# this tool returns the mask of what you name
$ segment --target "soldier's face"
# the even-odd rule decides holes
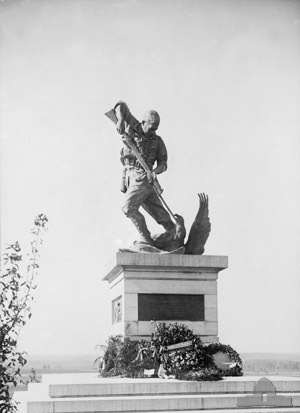
[[[149,120],[147,120],[142,122],[142,128],[145,136],[147,137],[151,137],[158,128],[158,122],[153,121]]]

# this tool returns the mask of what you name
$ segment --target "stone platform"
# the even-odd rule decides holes
[[[129,337],[133,339],[149,339],[154,329],[152,321],[171,323],[178,322],[186,325],[201,337],[202,341],[207,343],[218,342],[218,328],[217,281],[219,272],[228,267],[228,258],[223,256],[165,254],[140,253],[138,254],[117,252],[116,257],[116,263],[112,270],[102,279],[109,283],[109,287],[111,302],[111,326],[110,335],[120,335]]]
[[[190,412],[200,411],[204,413],[211,413],[222,410],[223,413],[252,413],[256,412],[283,413],[300,413],[300,377],[268,376],[268,380],[252,376],[238,377],[229,377],[217,382],[204,382],[152,379],[98,378],[97,372],[88,374],[79,374],[43,375],[42,383],[30,384],[27,392],[15,392],[15,399],[20,401],[19,413],[62,413],[131,412],[169,412]],[[267,383],[259,387],[258,383],[263,381]]]

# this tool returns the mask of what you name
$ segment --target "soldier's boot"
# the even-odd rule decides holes
[[[162,223],[162,224],[166,231],[171,231],[171,230],[175,229],[176,225],[177,224],[173,223],[174,222],[170,220],[170,221]]]
[[[137,229],[140,235],[140,242],[146,243],[152,245],[153,245],[153,241],[151,237],[151,235],[146,225],[146,222],[144,216],[138,211],[132,211],[131,213],[127,215],[131,220]]]
[[[158,249],[171,251],[172,250],[171,244],[173,247],[176,234],[176,224],[172,222],[170,218],[168,221],[160,222],[160,224],[164,227],[165,231],[165,232],[159,234],[155,234],[153,237],[154,245]],[[176,246],[173,250],[177,248],[177,244]]]

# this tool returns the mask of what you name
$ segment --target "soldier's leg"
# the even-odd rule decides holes
[[[174,228],[175,226],[169,214],[163,206],[163,205],[153,189],[152,189],[150,193],[143,203],[142,202],[142,207],[149,213],[157,223],[163,226],[166,230],[170,230]]]
[[[148,230],[144,216],[139,212],[139,208],[147,198],[149,195],[149,187],[145,185],[140,185],[138,186],[129,186],[125,196],[125,201],[123,205],[122,210],[127,217],[130,218],[133,223],[137,229],[140,235],[140,241],[145,242],[152,244],[152,241],[149,230]]]

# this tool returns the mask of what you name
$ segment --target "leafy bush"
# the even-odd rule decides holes
[[[21,248],[18,242],[13,243],[7,247],[2,259],[0,286],[1,290],[0,299],[0,358],[1,362],[0,367],[0,409],[1,413],[17,413],[17,404],[12,398],[9,391],[11,386],[16,386],[21,380],[20,368],[26,364],[25,353],[18,350],[17,344],[20,331],[31,317],[31,303],[33,299],[32,292],[36,287],[35,278],[39,267],[38,262],[38,249],[42,242],[41,236],[42,232],[46,230],[47,218],[44,214],[40,214],[34,221],[34,227],[32,231],[34,238],[31,244],[31,252],[26,272],[23,275],[20,266],[22,259]]]

